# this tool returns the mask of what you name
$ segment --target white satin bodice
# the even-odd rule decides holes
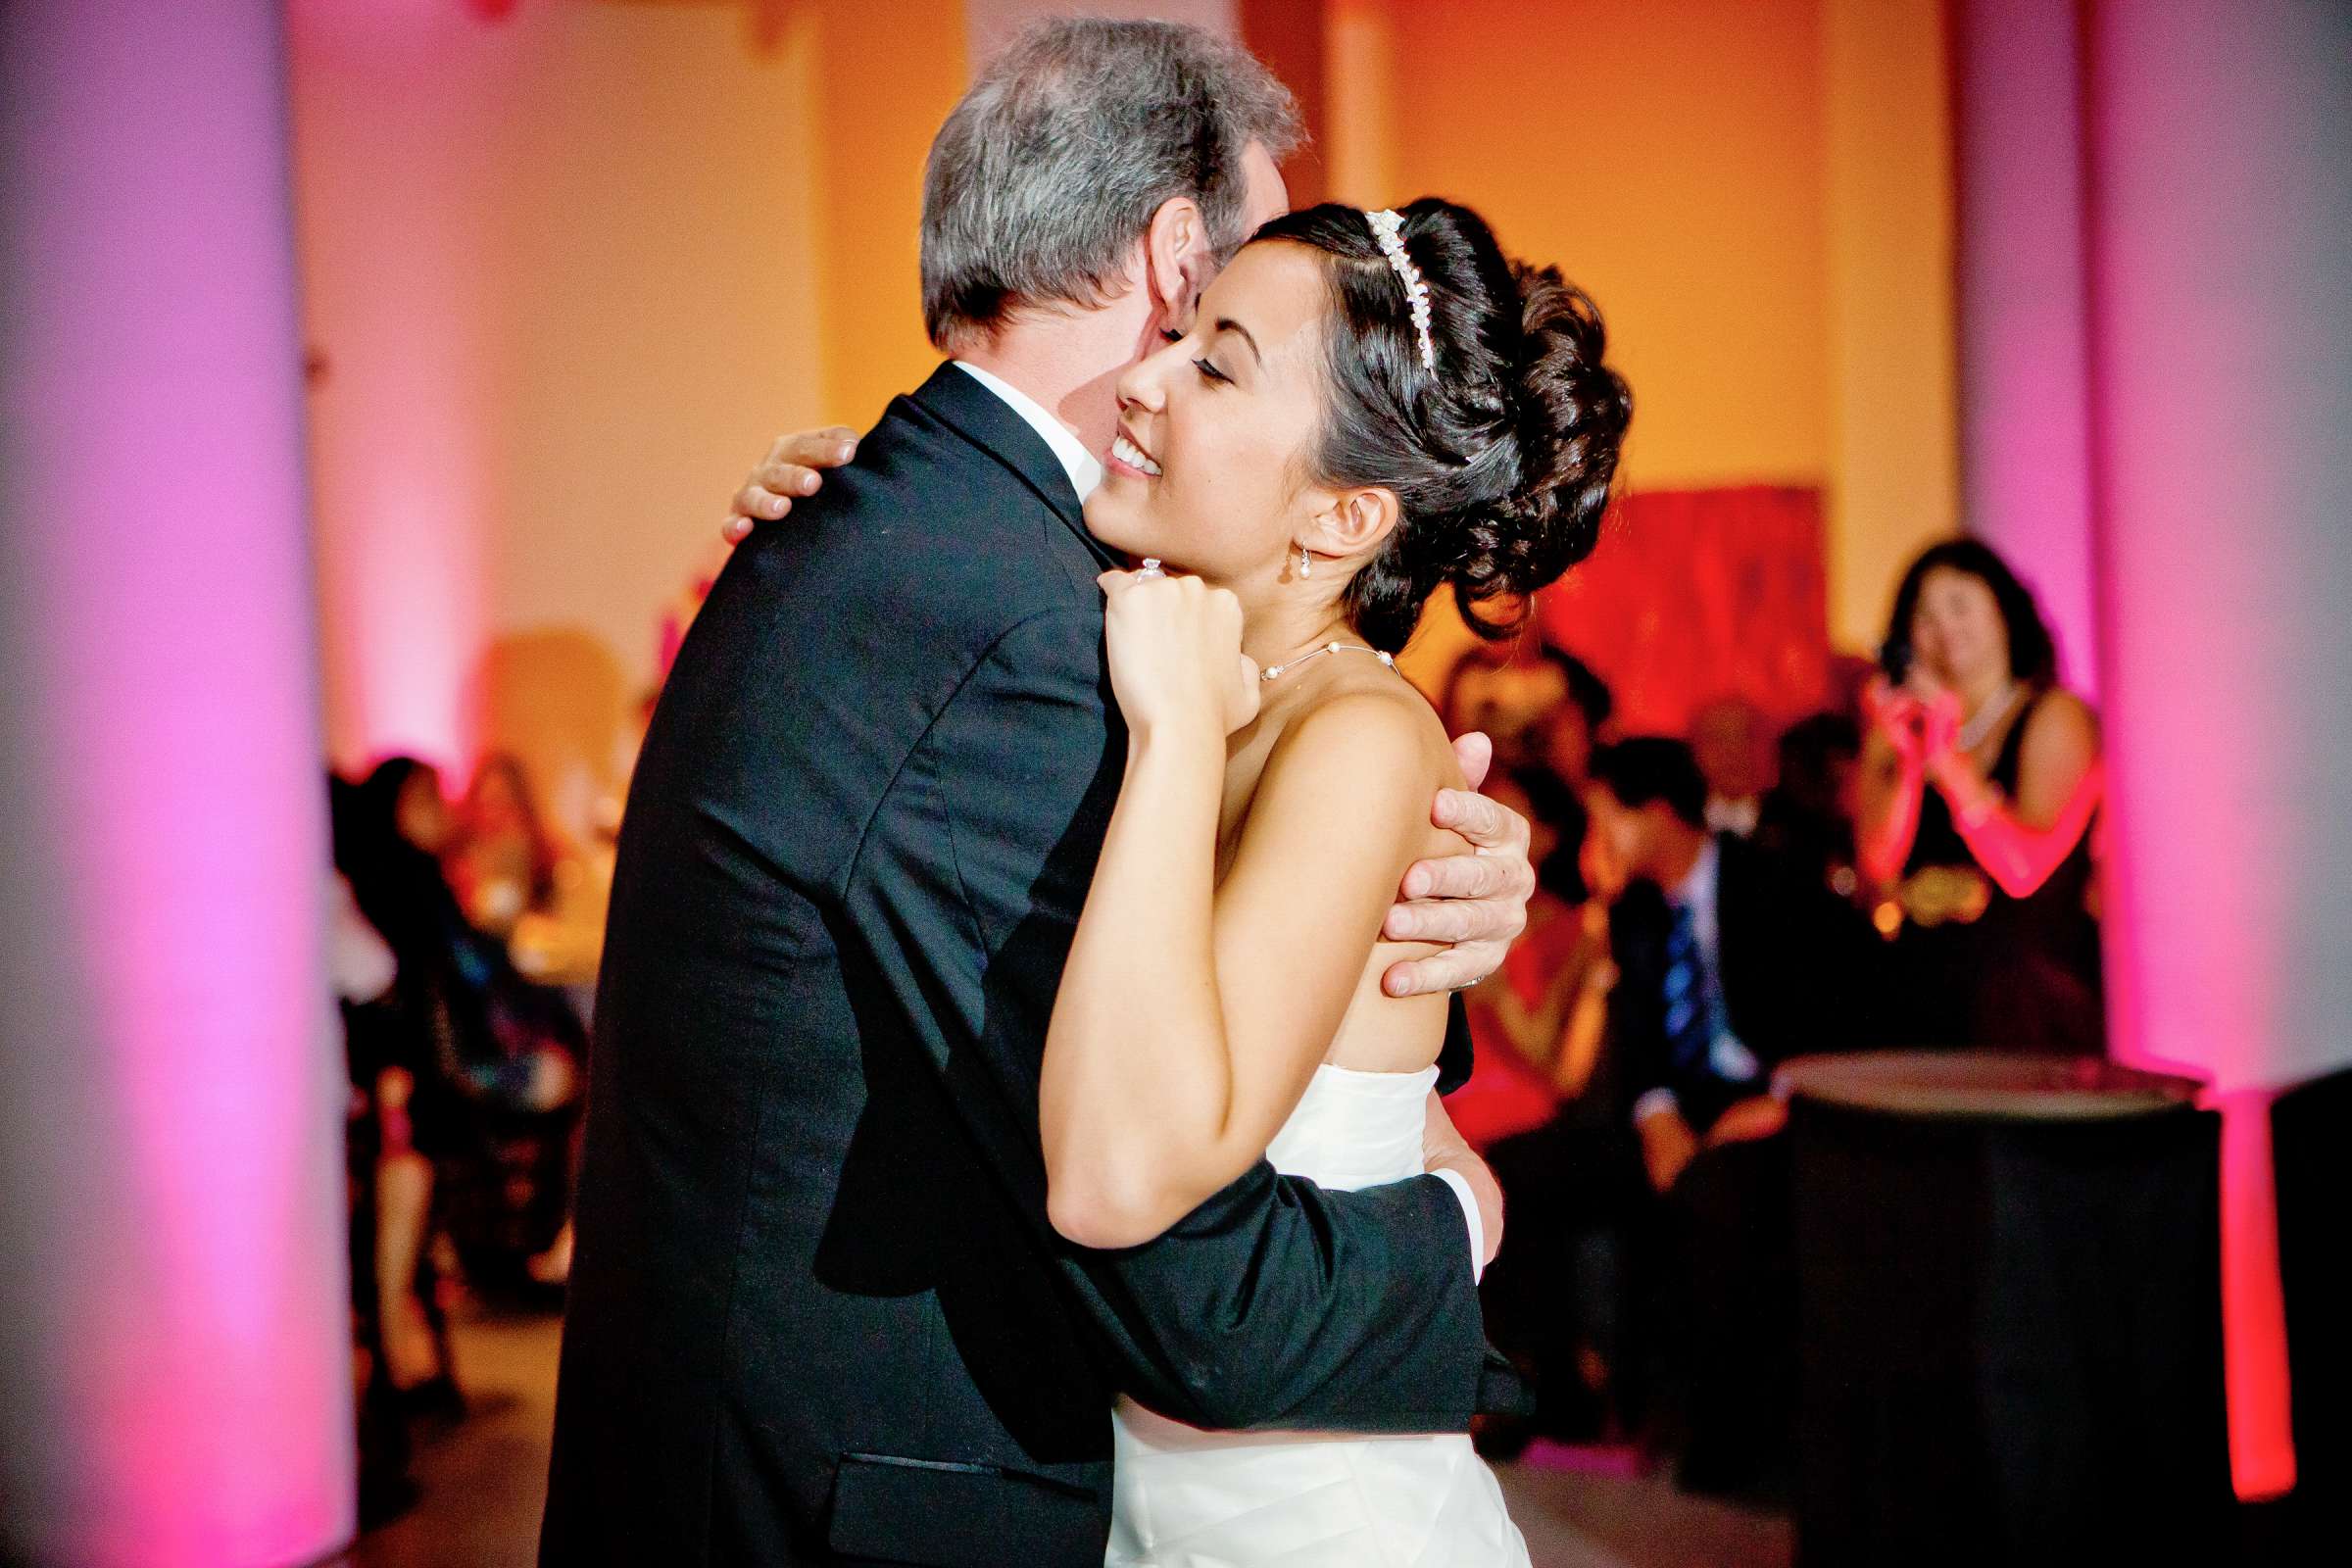
[[[1359,1072],[1326,1063],[1318,1067],[1299,1102],[1267,1149],[1267,1156],[1276,1169],[1334,1190],[1353,1190],[1422,1174],[1427,1097],[1439,1074],[1435,1065],[1415,1073]]]
[[[1122,1397],[1114,1409],[1113,1525],[1106,1561],[1110,1568],[1527,1568],[1527,1551],[1491,1474],[1461,1434],[1362,1437],[1310,1433],[1209,1433],[1164,1417]],[[1438,1076],[1436,1067],[1410,1073],[1369,1073],[1324,1064],[1267,1151],[1275,1168],[1338,1191],[1362,1188],[1422,1174],[1426,1099]]]

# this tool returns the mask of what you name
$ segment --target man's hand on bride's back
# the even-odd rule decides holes
[[[1511,943],[1526,926],[1526,906],[1537,886],[1529,852],[1532,832],[1526,819],[1504,806],[1474,793],[1492,761],[1492,742],[1474,731],[1453,743],[1469,790],[1441,790],[1432,808],[1433,824],[1453,830],[1472,846],[1472,853],[1418,861],[1406,870],[1397,904],[1390,911],[1383,934],[1392,940],[1449,944],[1429,957],[1394,963],[1383,976],[1384,990],[1393,997],[1461,990],[1474,986],[1500,966]]]
[[[1479,1212],[1484,1253],[1479,1260],[1480,1269],[1493,1262],[1502,1238],[1504,1219],[1504,1198],[1493,1171],[1454,1127],[1440,1096],[1434,1090],[1427,1098],[1423,1154],[1424,1170],[1431,1173],[1448,1169],[1462,1176],[1468,1184]]]
[[[780,519],[789,513],[794,501],[814,495],[822,485],[821,469],[846,466],[855,456],[858,434],[847,426],[830,426],[778,437],[732,500],[729,515],[720,532],[728,545],[738,545],[750,536],[758,522]]]

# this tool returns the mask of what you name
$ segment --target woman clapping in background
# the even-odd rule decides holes
[[[1890,938],[1902,1033],[1917,1044],[2097,1054],[2104,1050],[2102,990],[2093,894],[2092,822],[2103,795],[2098,725],[2088,705],[2057,683],[2055,646],[2030,593],[1992,549],[1963,537],[1933,546],[1910,566],[1895,596],[1863,759],[1857,844],[1862,873],[1879,900],[1879,929]]]

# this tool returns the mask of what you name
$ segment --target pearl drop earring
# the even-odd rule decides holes
[[[1299,549],[1299,574],[1302,578],[1311,576],[1311,558],[1306,548],[1300,544]]]

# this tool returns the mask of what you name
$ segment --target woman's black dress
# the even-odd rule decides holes
[[[2024,899],[2011,898],[1977,865],[1940,792],[1932,785],[1923,791],[1917,831],[1898,899],[1906,912],[1889,956],[1894,973],[1891,993],[1902,1044],[2075,1054],[2104,1054],[2104,1010],[2098,927],[2087,904],[2093,871],[2088,828],[2049,878]],[[2034,695],[2012,722],[1988,776],[2011,800],[2015,797],[2025,733],[2046,691]]]

